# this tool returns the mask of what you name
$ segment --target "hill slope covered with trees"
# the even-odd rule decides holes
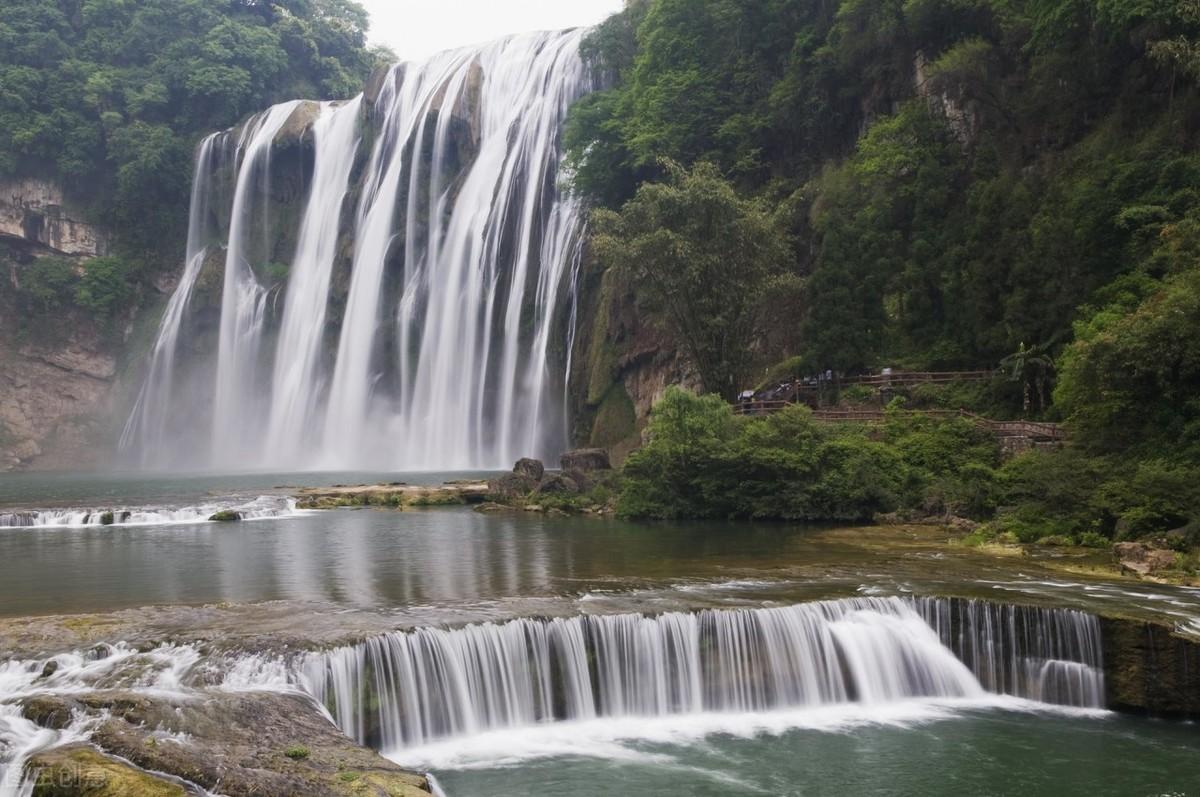
[[[609,208],[597,217],[599,267],[630,273],[628,252],[605,243],[610,231],[657,218],[661,238],[687,241],[672,251],[715,249],[722,229],[696,234],[653,203],[681,171],[718,172],[731,189],[774,219],[773,236],[791,252],[770,267],[736,271],[724,279],[675,286],[666,302],[652,279],[629,282],[631,297],[687,355],[692,332],[671,320],[732,293],[762,297],[758,327],[743,336],[736,371],[798,376],[826,371],[853,373],[889,366],[919,369],[1008,369],[1018,383],[979,399],[988,410],[1013,415],[1027,412],[1068,422],[1074,444],[1057,454],[1017,458],[976,485],[990,496],[971,502],[985,520],[1001,509],[1000,527],[1028,538],[1098,534],[1108,538],[1193,528],[1200,513],[1200,402],[1200,314],[1196,302],[1200,264],[1200,157],[1194,145],[1200,116],[1200,5],[1193,0],[633,0],[588,39],[589,53],[610,87],[576,106],[568,132],[578,188]],[[642,259],[637,271],[673,270],[671,258]],[[703,385],[729,397],[725,384]],[[689,355],[703,382],[707,372]]]

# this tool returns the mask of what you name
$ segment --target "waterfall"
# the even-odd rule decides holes
[[[312,655],[303,666],[304,687],[328,708],[336,723],[352,738],[383,750],[398,750],[438,739],[550,721],[627,716],[647,717],[704,712],[752,712],[843,703],[882,704],[908,698],[975,698],[994,692],[1071,705],[1102,707],[1103,680],[1099,665],[1099,627],[1095,617],[1077,612],[1016,608],[938,599],[860,598],[772,608],[641,615],[589,616],[476,624],[456,629],[422,628],[373,638],[359,645]]]
[[[150,357],[146,376],[120,440],[121,450],[127,450],[137,447],[143,467],[151,463],[153,452],[162,451],[167,444],[170,412],[176,401],[175,364],[184,317],[207,254],[207,227],[212,193],[211,180],[216,166],[215,159],[224,149],[219,143],[226,134],[214,134],[203,139],[198,148],[191,193],[184,272],[176,289],[168,301]]]
[[[917,599],[916,607],[946,646],[971,668],[985,688],[992,692],[1016,695],[1051,703],[1082,707],[1095,707],[1104,705],[1103,659],[1099,624],[1095,616],[1076,610],[1007,605],[974,600]]]
[[[322,333],[338,238],[341,210],[356,152],[361,96],[339,107],[325,103],[313,128],[315,152],[311,194],[300,229],[295,258],[291,266],[286,301],[276,353],[267,436],[267,449],[282,460],[300,456],[305,449],[303,433],[315,423],[315,396],[310,387],[317,377]]]
[[[530,34],[440,54],[424,62],[399,64],[375,79],[365,94],[343,103],[284,103],[255,116],[235,131],[208,138],[198,150],[184,275],[169,302],[139,395],[122,436],[121,449],[142,466],[364,469],[440,469],[502,467],[521,456],[555,457],[566,444],[566,381],[575,315],[573,291],[581,255],[583,204],[563,190],[561,130],[571,104],[593,87],[578,50],[586,30]],[[198,300],[197,285],[220,280],[219,315]],[[216,246],[224,245],[223,269],[217,274]],[[219,316],[216,335],[203,332]]]

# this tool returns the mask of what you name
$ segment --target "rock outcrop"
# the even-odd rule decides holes
[[[76,468],[97,462],[106,451],[100,451],[96,441],[106,437],[105,420],[108,416],[116,371],[116,357],[96,340],[81,334],[59,345],[29,345],[13,348],[0,340],[0,472],[30,466]]]
[[[540,481],[545,473],[545,469],[543,464],[540,460],[527,458],[522,458],[516,462],[513,468],[514,473],[526,476],[536,481]]]
[[[37,797],[185,797],[188,793],[182,785],[141,770],[130,764],[102,754],[87,746],[75,745],[42,752],[32,757],[28,764],[28,771],[37,771],[33,793]]]
[[[75,696],[44,696],[24,708],[30,720],[70,712],[93,714],[101,719],[90,740],[102,751],[130,763],[117,762],[87,748],[66,748],[37,756],[29,765],[43,770],[38,783],[61,775],[64,767],[80,763],[109,785],[98,791],[34,791],[46,795],[183,795],[182,787],[146,772],[162,773],[231,797],[267,795],[377,795],[381,797],[428,797],[430,791],[426,777],[400,768],[372,751],[354,744],[323,716],[311,699],[302,695],[265,692],[214,692],[202,700],[174,700],[121,691],[99,692]]]
[[[588,449],[579,449],[566,452],[561,456],[560,463],[563,471],[577,470],[585,473],[595,471],[609,470],[612,468],[608,452],[599,448],[590,448]]]
[[[110,245],[109,236],[101,227],[85,220],[83,210],[65,198],[62,186],[54,181],[27,177],[23,178],[0,178],[0,236],[5,236],[35,247],[43,247],[66,255],[97,256],[107,254]]]
[[[1168,626],[1143,621],[1101,617],[1107,706],[1114,710],[1183,719],[1200,717],[1200,641],[1180,634]]]
[[[1177,557],[1174,551],[1152,547],[1141,542],[1123,542],[1113,545],[1114,556],[1122,570],[1145,576],[1159,571],[1173,569],[1176,565]]]

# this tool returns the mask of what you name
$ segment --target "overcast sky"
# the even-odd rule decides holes
[[[558,29],[594,24],[621,8],[623,0],[359,0],[371,14],[370,42],[389,45],[402,60],[420,60],[439,51],[490,40],[510,34],[539,30]]]

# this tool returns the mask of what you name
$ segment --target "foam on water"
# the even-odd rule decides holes
[[[220,512],[234,512],[244,521],[287,518],[311,514],[310,510],[298,510],[296,499],[277,496],[260,496],[252,500],[224,500],[177,507],[119,507],[52,509],[0,512],[0,529],[116,527],[186,525],[212,522],[209,518]]]

